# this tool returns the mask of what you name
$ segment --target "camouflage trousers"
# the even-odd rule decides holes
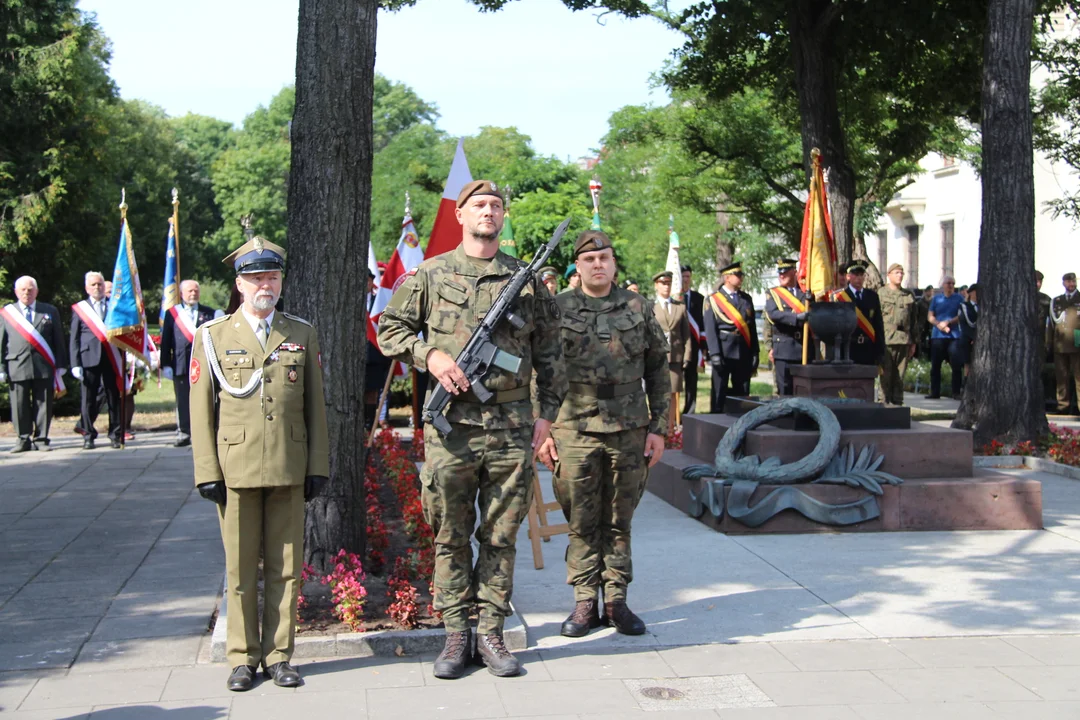
[[[903,380],[908,364],[908,344],[891,344],[886,346],[886,350],[882,357],[881,364],[881,385],[883,397],[883,402],[896,405],[903,405]]]
[[[647,429],[642,428],[609,433],[583,433],[557,429],[553,431],[559,457],[553,478],[555,495],[569,524],[569,544],[566,555],[567,583],[574,588],[575,601],[597,598],[602,583],[605,601],[625,601],[628,585],[632,580],[631,537],[631,519],[643,493],[648,475],[647,459],[643,456]]]
[[[461,632],[469,628],[468,612],[474,604],[479,606],[478,632],[484,634],[501,629],[510,609],[518,530],[532,499],[533,472],[531,443],[532,426],[490,431],[478,426],[454,424],[452,433],[442,439],[431,425],[425,427],[425,462],[421,474],[423,511],[435,535],[434,608],[441,611],[447,632]],[[481,516],[476,532],[480,551],[474,568],[470,537],[477,522],[477,506]]]

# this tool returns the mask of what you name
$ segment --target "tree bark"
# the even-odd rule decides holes
[[[322,494],[307,505],[304,559],[322,573],[331,570],[334,556],[341,548],[364,557],[366,538],[366,512],[363,489],[365,454],[363,408],[366,336],[366,302],[372,159],[372,111],[378,0],[300,0],[296,68],[296,104],[291,132],[292,147],[288,205],[290,308],[319,328],[330,440],[330,481]]]
[[[847,158],[845,136],[839,115],[836,84],[837,51],[833,43],[833,28],[839,17],[839,8],[830,0],[794,0],[789,17],[789,29],[795,70],[796,88],[800,109],[804,167],[808,185],[811,177],[811,151],[815,146],[821,150],[823,165],[827,172],[827,191],[838,258],[841,265],[845,265],[852,260],[855,199],[855,174]]]
[[[989,0],[982,89],[982,220],[979,251],[979,321],[972,368],[954,427],[974,427],[976,447],[997,439],[1007,444],[1036,440],[1048,432],[1040,379],[1036,319],[1038,310],[1034,273],[1034,207],[1032,121],[1029,92],[1034,0]]]

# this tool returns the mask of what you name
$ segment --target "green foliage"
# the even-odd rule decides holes
[[[1043,26],[1043,34],[1036,39],[1035,61],[1041,63],[1048,74],[1046,84],[1036,92],[1033,105],[1034,119],[1033,128],[1035,149],[1046,153],[1051,160],[1065,164],[1075,172],[1080,172],[1080,38],[1074,33],[1054,34],[1052,25]],[[1065,192],[1062,197],[1046,203],[1054,216],[1064,216],[1080,224],[1080,192]],[[1080,3],[1070,2],[1064,4],[1072,11],[1071,16],[1075,19]]]

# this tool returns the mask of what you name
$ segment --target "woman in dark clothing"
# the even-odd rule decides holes
[[[960,306],[959,319],[959,328],[960,336],[956,341],[953,348],[955,363],[964,365],[964,372],[965,378],[969,371],[976,334],[978,316],[979,312],[978,299],[978,283],[971,285],[968,289],[968,299]]]

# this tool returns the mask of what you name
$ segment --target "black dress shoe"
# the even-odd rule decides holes
[[[274,684],[280,687],[296,687],[301,685],[301,679],[299,673],[287,662],[281,662],[265,667],[263,671],[266,676],[273,680]]]
[[[46,451],[46,452],[51,450],[50,441],[45,438],[40,439],[35,439],[33,442],[32,449],[36,451]]]
[[[114,449],[119,449],[123,446],[122,445],[119,439],[112,438],[110,442],[111,442],[111,447]]]
[[[926,399],[940,399],[941,395],[936,395],[930,394],[923,397]]]
[[[190,437],[175,440],[174,447],[183,447],[191,445],[191,441]]]
[[[252,688],[254,682],[256,667],[245,665],[241,665],[233,669],[227,681],[227,688],[232,691],[241,692],[249,690]]]
[[[95,442],[93,438],[85,437],[82,445],[83,449],[91,450],[95,448]]]

